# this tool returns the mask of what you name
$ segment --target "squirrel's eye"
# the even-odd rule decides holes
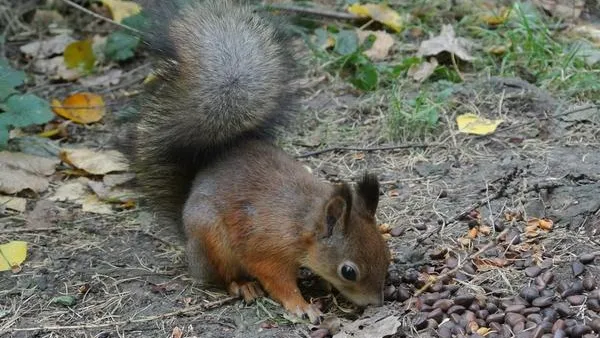
[[[351,266],[346,264],[342,266],[341,270],[341,274],[344,279],[351,281],[356,281],[357,275],[355,269]]]

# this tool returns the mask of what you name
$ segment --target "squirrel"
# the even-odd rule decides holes
[[[280,303],[289,312],[317,323],[323,314],[317,306],[306,301],[298,288],[297,277],[300,267],[307,267],[359,306],[382,305],[384,284],[391,257],[389,249],[376,225],[376,212],[379,201],[379,182],[375,174],[364,174],[354,189],[348,183],[336,184],[320,181],[301,164],[274,143],[277,128],[285,125],[296,110],[297,95],[292,84],[298,74],[285,34],[275,21],[254,12],[249,5],[228,0],[188,1],[187,7],[178,7],[170,1],[156,1],[151,5],[152,29],[143,36],[155,61],[155,76],[143,93],[140,113],[131,135],[133,166],[144,195],[161,222],[177,223],[184,239],[187,264],[192,277],[203,282],[218,283],[231,293],[249,302],[266,294]]]

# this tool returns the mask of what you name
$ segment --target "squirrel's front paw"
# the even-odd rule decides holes
[[[318,309],[318,307],[314,304],[303,303],[305,304],[301,304],[294,306],[286,307],[289,312],[301,318],[308,318],[311,323],[316,324],[320,322],[324,314]]]
[[[229,286],[229,292],[234,296],[238,297],[242,297],[246,303],[250,304],[251,303],[258,298],[264,296],[264,292],[260,286],[257,282],[232,282]]]

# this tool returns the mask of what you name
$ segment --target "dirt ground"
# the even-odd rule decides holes
[[[330,315],[339,316],[346,327],[355,320],[393,315],[401,317],[402,325],[394,337],[437,337],[437,328],[420,326],[416,297],[402,298],[400,290],[406,290],[412,295],[424,285],[423,274],[438,275],[448,271],[448,257],[457,257],[461,262],[447,283],[457,285],[457,294],[469,293],[484,299],[507,299],[535,281],[525,271],[534,264],[554,273],[556,280],[573,280],[572,265],[582,253],[598,255],[581,276],[600,281],[600,111],[589,102],[566,102],[518,78],[474,77],[454,86],[454,109],[442,115],[442,130],[418,142],[398,143],[398,148],[379,150],[387,122],[374,99],[340,93],[346,84],[320,75],[307,78],[302,112],[280,143],[324,180],[355,180],[366,170],[377,173],[382,185],[378,221],[398,228],[387,241],[395,257],[390,270],[385,306],[356,313],[345,312],[350,307],[339,295],[326,293],[308,272],[302,275],[303,293],[317,297]],[[248,306],[217,288],[199,285],[188,276],[182,248],[175,235],[155,222],[150,211],[142,207],[108,216],[87,214],[71,204],[45,200],[43,196],[30,202],[27,216],[13,216],[0,219],[0,242],[18,239],[30,243],[29,256],[20,273],[0,272],[0,337],[171,337],[176,327],[189,337],[308,337],[316,328],[301,322],[292,323],[279,306],[266,298]],[[465,109],[474,109],[488,117],[506,120],[491,136],[477,137],[458,133],[453,123],[455,116]],[[149,69],[131,65],[131,85],[106,93],[115,107],[131,103],[121,90],[135,91]],[[91,146],[103,146],[115,130],[110,121],[87,129],[84,142]],[[504,255],[493,243],[495,233],[518,233],[523,243],[514,255]],[[552,229],[527,238],[524,220],[535,218],[553,220]],[[481,235],[467,243],[462,241],[474,219],[492,229],[490,235]],[[571,317],[585,324],[598,317],[600,312],[586,308],[584,303]],[[503,257],[511,264],[495,264],[494,269],[470,256],[482,247],[486,258]],[[44,224],[48,231],[17,231],[32,220]],[[46,95],[51,98],[77,88],[48,87]],[[76,303],[67,307],[52,300],[66,295],[75,296]],[[309,153],[340,145],[357,149],[335,149],[317,154]]]

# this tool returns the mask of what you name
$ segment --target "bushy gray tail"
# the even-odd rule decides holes
[[[287,120],[294,109],[295,98],[291,83],[297,71],[281,31],[267,19],[256,14],[248,7],[229,0],[193,1],[179,8],[170,1],[154,1],[150,7],[153,19],[146,40],[157,62],[156,75],[142,99],[142,107],[133,138],[134,162],[138,172],[138,179],[154,209],[177,221],[195,173],[201,167],[210,163],[240,142],[251,139],[272,137],[277,127]]]

